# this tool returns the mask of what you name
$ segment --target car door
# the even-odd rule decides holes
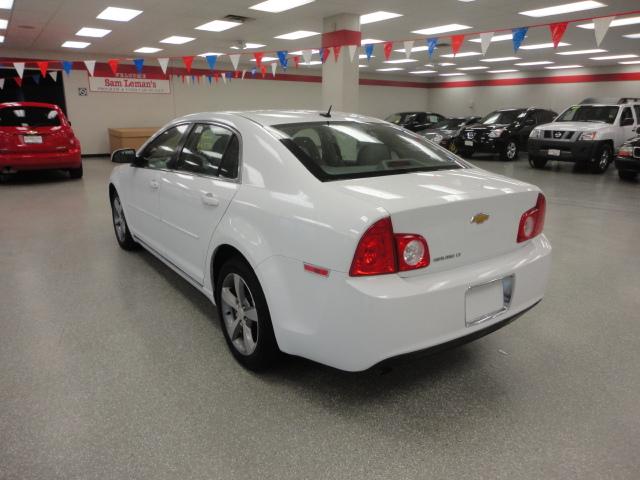
[[[161,252],[161,224],[159,200],[160,187],[159,172],[163,171],[175,156],[189,125],[179,125],[167,129],[159,134],[147,144],[139,155],[142,161],[140,166],[131,166],[131,172],[128,190],[125,200],[125,207],[128,217],[128,222],[134,236],[150,247]]]
[[[631,107],[624,107],[620,116],[619,125],[621,126],[617,129],[615,149],[617,150],[625,141],[635,136],[635,132],[637,128],[637,123],[635,118],[634,113]]]
[[[227,127],[213,124],[199,123],[193,126],[175,162],[170,170],[159,172],[161,188],[160,195],[160,207],[163,232],[161,236],[163,250],[170,261],[200,285],[204,282],[206,268],[205,263],[208,249],[213,233],[223,216],[239,186],[240,139],[238,133]]]
[[[525,148],[527,144],[529,136],[534,127],[539,123],[539,110],[532,110],[527,113],[520,121],[521,128],[517,132],[518,142],[521,148]]]

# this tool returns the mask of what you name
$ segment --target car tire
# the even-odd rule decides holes
[[[591,173],[601,174],[606,171],[613,158],[613,151],[611,145],[604,143],[606,144],[601,145],[597,152],[595,156],[591,161],[589,165],[589,169]]]
[[[548,160],[544,158],[529,156],[529,163],[531,167],[537,169],[541,169],[545,168],[546,164],[547,164]]]
[[[618,170],[619,179],[631,181],[635,179],[636,179],[638,172],[630,170]]]
[[[71,179],[79,179],[83,177],[83,169],[82,165],[78,168],[69,169],[69,174]]]
[[[517,160],[519,154],[519,150],[517,142],[509,139],[500,153],[500,159],[503,161],[513,161]]]
[[[111,200],[112,217],[115,235],[119,245],[125,250],[129,251],[138,249],[139,245],[133,238],[129,229],[121,202],[117,193],[113,193]]]
[[[269,311],[264,293],[254,272],[247,262],[238,257],[233,257],[224,264],[217,275],[217,279],[215,287],[215,297],[218,314],[227,345],[235,359],[244,367],[253,371],[263,371],[272,366],[280,353],[274,334]]]
[[[459,150],[455,143],[455,142],[452,141],[449,145],[448,148],[449,151],[455,154],[459,154]]]

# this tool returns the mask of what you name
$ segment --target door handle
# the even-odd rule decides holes
[[[155,190],[159,188],[159,184],[158,181],[154,180],[150,180],[149,183],[150,188]]]
[[[213,206],[218,206],[220,202],[217,198],[215,198],[213,194],[209,192],[208,192],[201,194],[201,198],[202,202],[206,205]]]

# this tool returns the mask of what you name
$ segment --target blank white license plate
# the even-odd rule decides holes
[[[474,144],[474,142],[470,140],[467,140],[464,142],[466,146],[473,146]]]
[[[548,151],[548,155],[551,156],[556,156],[556,157],[560,156],[560,152],[561,153],[559,149],[549,149]]]
[[[492,282],[472,287],[466,293],[466,324],[469,326],[479,323],[500,312],[505,308],[505,302],[503,280],[499,279]]]
[[[24,143],[27,144],[42,144],[43,142],[42,136],[36,135],[28,135],[24,136]]]

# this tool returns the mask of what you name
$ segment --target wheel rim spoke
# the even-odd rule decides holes
[[[255,307],[248,308],[250,309],[245,310],[244,314],[246,318],[247,319],[253,322],[257,322],[258,320],[257,311]]]
[[[240,318],[236,317],[231,323],[228,327],[228,329],[229,335],[232,340],[234,340],[240,336],[242,327],[242,323]]]
[[[221,311],[227,335],[234,349],[244,355],[251,355],[257,347],[259,334],[259,324],[258,313],[254,303],[252,294],[243,278],[238,273],[229,273],[222,282],[220,293]]]
[[[255,343],[253,339],[253,335],[251,329],[251,328],[246,322],[242,324],[243,330],[243,336],[245,348],[247,352],[252,352],[255,347]]]
[[[235,309],[234,307],[237,303],[237,301],[236,296],[234,296],[230,289],[231,288],[223,287],[221,293],[221,297],[224,302],[230,307]]]

